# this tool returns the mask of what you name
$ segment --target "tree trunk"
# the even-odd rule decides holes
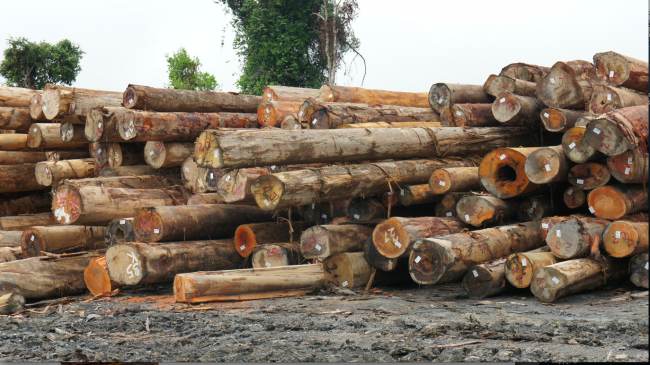
[[[232,239],[223,239],[221,240],[174,242],[136,243],[125,243],[110,247],[106,252],[106,261],[110,277],[118,283],[125,285],[134,285],[172,281],[176,274],[191,272],[215,270],[230,270],[240,268],[243,263],[242,257],[237,254]]]
[[[122,166],[118,167],[110,167],[106,166],[104,167],[96,165],[95,173],[98,177],[102,177],[106,178],[111,177],[129,177],[155,175],[161,171],[148,165]]]
[[[559,145],[557,146],[543,147],[535,150],[527,157],[524,168],[526,175],[530,181],[536,184],[545,184],[562,181],[566,180],[569,173],[569,162],[565,156],[563,146]]]
[[[88,187],[116,188],[139,189],[160,189],[169,188],[176,185],[179,185],[179,179],[169,176],[141,175],[143,176],[125,176],[103,177],[91,178],[83,179],[65,180],[59,185],[71,185],[77,188]],[[58,187],[58,186],[53,189],[54,192]]]
[[[295,222],[280,221],[276,222],[252,223],[241,223],[236,229],[234,236],[234,246],[239,255],[243,257],[249,257],[260,245],[282,242],[286,242],[291,243],[300,241],[301,234],[310,227],[314,225],[313,221],[302,221]]]
[[[517,288],[525,288],[529,287],[535,274],[542,268],[548,266],[558,263],[560,260],[550,252],[543,252],[544,247],[541,249],[525,252],[516,253],[509,255],[505,261],[505,277],[510,284]]]
[[[534,221],[540,221],[544,217],[555,215],[554,210],[553,199],[552,195],[547,197],[539,197],[525,198],[519,205],[518,219],[523,222]]]
[[[239,202],[254,203],[255,199],[251,191],[250,187],[253,181],[262,175],[271,173],[271,169],[267,168],[246,168],[244,169],[237,169],[229,171],[221,175],[217,181],[215,190],[223,197],[224,202],[229,203]],[[279,243],[283,241],[275,241]]]
[[[294,114],[299,112],[299,109],[303,102],[301,101],[267,101],[260,104],[257,110],[257,119],[261,127],[279,127],[284,118],[290,114]]]
[[[605,165],[600,164],[593,162],[588,162],[576,165],[571,168],[567,176],[568,180],[571,184],[584,190],[591,190],[605,185],[609,182],[611,175],[609,171]]]
[[[397,196],[399,203],[404,206],[409,206],[413,205],[433,203],[441,200],[443,195],[439,195],[431,189],[430,184],[420,184],[418,185],[407,185],[402,188]]]
[[[3,274],[0,283],[0,294],[11,293],[18,293],[27,299],[42,299],[54,297],[62,297],[79,294],[87,289],[83,279],[83,274],[90,260],[104,254],[102,250],[92,252],[64,255],[60,258],[42,257],[29,258],[0,264],[0,269]]]
[[[610,156],[607,160],[607,167],[611,175],[620,182],[626,184],[631,184],[640,183],[645,184],[648,182],[649,168],[648,164],[649,158],[647,151],[631,150],[616,156]]]
[[[555,63],[548,73],[537,83],[537,96],[545,105],[555,108],[578,109],[584,110],[590,99],[593,92],[593,85],[601,82],[596,74],[594,66],[589,62],[581,60],[562,62]]]
[[[602,116],[597,119],[590,122],[584,134],[584,138],[591,147],[609,156],[616,156],[628,150],[639,148],[644,151],[648,150],[642,146],[647,145],[648,135],[648,104],[642,106],[637,106],[620,109]]]
[[[527,81],[506,76],[499,76],[491,81],[488,94],[496,97],[502,93],[509,93],[536,98],[536,82]]]
[[[85,123],[86,116],[92,108],[103,107],[121,107],[121,92],[95,90],[56,86],[57,85],[47,85],[43,92],[42,101],[42,107],[45,117],[50,120],[63,117],[66,115],[74,115],[78,116],[81,124]]]
[[[262,100],[261,96],[247,95],[230,92],[199,91],[156,88],[130,84],[127,88],[123,95],[123,103],[124,107],[131,109],[149,110],[161,112],[200,112],[204,113],[215,112],[238,112],[255,113]]]
[[[636,222],[616,221],[607,226],[603,232],[603,245],[605,249],[611,256],[619,258],[630,257],[643,253],[648,252],[649,247],[648,238],[649,227],[648,222]]]
[[[639,184],[615,185],[604,186],[595,189],[590,192],[587,198],[590,212],[599,218],[606,219],[619,219],[624,216],[636,212],[640,212],[648,210],[648,193],[647,188]]]
[[[316,132],[308,130],[291,132],[281,131],[237,132],[207,131],[199,137],[195,151],[195,160],[201,167],[232,168],[310,163],[320,163],[367,160],[400,159],[423,157],[453,156],[468,154],[482,154],[497,148],[511,146],[530,145],[529,133],[523,128],[474,128],[470,129],[441,127],[439,128],[401,128],[345,129]]]
[[[479,264],[471,267],[463,277],[462,284],[470,299],[481,299],[499,294],[509,288],[505,275],[505,258],[487,263]]]
[[[305,119],[310,129],[334,129],[346,124],[385,122],[398,124],[407,122],[410,123],[416,122],[425,123],[440,123],[440,118],[437,112],[433,111],[430,107],[422,108],[379,105],[359,104],[319,103],[315,103],[305,109]]]
[[[35,226],[24,230],[22,237],[22,249],[25,257],[33,257],[42,256],[42,252],[56,254],[89,251],[106,248],[104,237],[107,228],[103,226],[57,226],[43,227]]]
[[[414,218],[405,218],[395,217],[387,220],[377,225],[372,233],[373,243],[379,253],[388,258],[395,258],[408,256],[414,243],[420,239],[457,233],[463,230],[467,226],[457,219],[453,218],[424,217]]]
[[[104,255],[91,260],[84,272],[84,281],[89,291],[95,296],[105,293],[111,292],[121,287],[121,285],[110,279],[106,262],[106,256]]]
[[[79,179],[94,176],[95,166],[95,159],[79,159],[77,160],[65,160],[57,162],[40,162],[36,164],[35,171],[36,179],[39,184],[45,186],[51,186],[65,179]]]
[[[595,85],[593,93],[590,100],[588,109],[590,113],[597,115],[612,112],[618,109],[636,106],[645,106],[647,111],[648,101],[647,89],[645,94],[641,94],[630,90],[617,88],[607,85]]]
[[[462,278],[465,273],[471,266],[505,257],[515,252],[528,251],[542,246],[544,242],[541,235],[540,225],[537,221],[515,225],[504,226],[465,233],[461,233],[419,240],[414,244],[409,259],[410,274],[415,282],[424,285],[456,281]]]
[[[60,125],[60,137],[61,141],[68,143],[80,142],[87,143],[88,141],[85,135],[85,130],[83,125],[74,124],[70,122],[65,122]]]
[[[326,283],[329,284],[346,288],[365,287],[370,279],[373,269],[369,262],[365,258],[363,252],[342,252],[323,260],[323,266]]]
[[[538,83],[551,69],[547,67],[534,65],[522,63],[514,63],[508,65],[501,70],[499,76],[507,76],[515,79]]]
[[[10,216],[0,217],[0,228],[4,231],[22,231],[33,226],[44,226],[59,225],[53,214],[50,212],[48,213],[43,213],[28,215]]]
[[[435,83],[430,89],[428,96],[428,101],[431,108],[436,111],[440,111],[444,107],[456,104],[479,103],[491,103],[494,99],[484,92],[483,85],[472,85],[445,83]]]
[[[93,187],[89,186],[78,188],[67,184],[59,187],[56,191],[52,206],[52,211],[60,224],[82,224],[105,225],[114,219],[126,216],[134,216],[142,207],[160,207],[170,205],[185,204],[186,200],[179,191],[172,189],[133,189]]]
[[[457,217],[465,223],[477,227],[493,224],[503,224],[504,220],[509,220],[516,217],[519,211],[519,206],[523,199],[514,199],[502,200],[492,196],[469,195],[460,199],[456,205],[456,211]]]
[[[540,113],[540,117],[544,125],[545,129],[551,132],[564,132],[575,126],[579,118],[591,115],[589,112],[581,110],[573,110],[557,108],[545,108]]]
[[[27,143],[28,139],[28,134],[0,134],[0,151],[15,151],[24,150],[28,149]]]
[[[144,150],[144,158],[147,163],[155,169],[163,168],[180,167],[185,159],[193,155],[194,143],[188,142],[158,142],[150,141],[146,143]]]
[[[299,244],[297,241],[292,243],[287,243],[267,244],[261,245],[251,254],[251,263],[253,268],[277,267],[281,266],[298,265],[303,259],[299,252]]]
[[[64,142],[61,138],[61,125],[54,123],[35,123],[31,125],[28,133],[27,142],[27,146],[31,148],[45,148],[49,149],[56,148],[61,148],[70,149],[84,147],[88,147],[88,142],[83,133],[81,133],[74,137],[74,141],[68,142]]]
[[[126,140],[120,136],[118,128],[125,114],[130,110],[122,107],[110,108],[101,107],[91,109],[86,116],[86,122],[84,132],[87,139],[92,142],[125,142]]]
[[[439,127],[443,126],[442,123],[436,122],[376,122],[372,123],[346,124],[341,125],[336,129],[342,129],[353,128],[357,129],[376,128],[412,128],[417,127],[426,128],[435,127]]]
[[[628,274],[626,260],[614,259],[607,257],[601,262],[586,258],[564,261],[543,268],[538,271],[532,279],[531,288],[532,293],[539,299],[544,302],[552,302],[561,297],[581,291],[595,289],[606,284],[613,284],[625,278]]]
[[[442,198],[436,205],[435,209],[435,213],[437,217],[456,217],[456,206],[459,200],[463,197],[472,193],[468,192],[458,192],[456,193],[451,193],[445,194]]]
[[[0,107],[28,107],[30,103],[32,96],[36,94],[40,94],[40,91],[23,88],[4,86],[0,86]]]
[[[31,117],[30,113],[28,108],[6,107],[0,107],[0,130],[14,130],[19,133],[26,133],[31,125],[34,121]]]
[[[37,193],[37,194],[15,199],[0,201],[0,216],[10,216],[22,214],[29,214],[47,212],[51,212],[51,207],[52,197],[50,193]]]
[[[301,253],[306,259],[319,258],[325,259],[341,252],[359,252],[363,250],[364,243],[372,234],[373,228],[363,225],[347,225],[326,225],[316,226],[306,229],[302,234],[300,239],[301,247]]]
[[[217,239],[232,237],[238,226],[246,223],[269,222],[274,220],[273,214],[265,212],[254,206],[230,205],[223,204],[213,205],[203,205],[187,206],[183,205],[173,206],[166,206],[151,204],[142,207],[134,216],[134,230],[139,242],[150,242]]]
[[[22,165],[0,165],[0,178],[2,182],[0,185],[0,193],[11,193],[29,191],[43,190],[47,188],[37,183],[35,172],[35,164],[24,164]]]
[[[10,165],[33,164],[48,160],[46,152],[36,151],[0,151],[0,165]]]
[[[146,163],[142,147],[128,143],[110,143],[108,149],[107,155],[108,159],[108,165],[113,168],[125,166],[143,165]]]
[[[525,125],[532,126],[536,124],[539,119],[539,113],[543,106],[541,102],[537,98],[507,93],[500,93],[492,105],[492,112],[496,120],[506,125]]]
[[[565,156],[575,163],[583,163],[597,158],[603,155],[591,146],[585,138],[586,127],[573,127],[565,132],[562,139],[562,145]]]
[[[400,266],[404,265],[407,266],[407,258],[403,257],[393,258],[388,258],[382,255],[377,251],[376,247],[373,243],[373,239],[371,235],[366,241],[363,248],[364,256],[369,263],[380,270],[385,271],[391,271],[395,270],[398,265]]]
[[[430,189],[433,194],[445,194],[453,192],[461,192],[473,190],[481,190],[478,173],[478,167],[458,167],[456,168],[444,168],[438,169],[432,173],[429,179],[429,185]]]
[[[353,87],[335,85],[331,85],[326,83],[321,88],[316,100],[322,102],[337,102],[379,104],[425,108],[429,107],[427,92],[402,92],[379,90],[368,89]]]
[[[216,204],[221,204],[226,203],[220,193],[208,193],[206,194],[195,194],[188,198],[186,205],[195,205]]]
[[[302,129],[302,125],[298,117],[298,114],[294,113],[291,113],[284,117],[284,118],[281,123],[280,128],[286,130],[293,130]]]
[[[640,254],[634,257],[630,261],[630,274],[631,272],[630,281],[637,286],[642,287],[648,289],[648,268],[649,256],[648,252],[643,254]]]
[[[267,85],[263,87],[262,102],[271,101],[287,101],[302,102],[308,99],[317,97],[319,93],[318,89],[303,88],[274,85]]]
[[[583,218],[574,217],[574,218],[551,225],[550,226],[545,240],[552,253],[556,256],[563,259],[570,259],[588,255],[592,244],[596,238],[602,243],[602,235],[604,230],[611,222],[607,220],[590,218],[585,217]]]
[[[119,218],[111,221],[107,226],[106,231],[104,235],[104,240],[106,247],[109,247],[120,244],[124,242],[137,242],[137,238],[135,235],[133,228],[133,218]]]
[[[292,206],[309,204],[313,202],[352,199],[362,196],[370,196],[380,194],[388,190],[388,184],[393,183],[400,185],[410,185],[426,183],[432,172],[442,166],[470,166],[475,163],[468,159],[439,158],[434,160],[412,160],[344,166],[335,166],[318,169],[263,175],[251,184],[251,191],[255,197],[258,206],[265,210],[274,210],[286,208]]]
[[[490,127],[501,126],[500,122],[496,120],[492,112],[492,104],[486,103],[482,104],[456,104],[446,107],[444,107],[440,114],[440,119],[443,126],[448,127]]]
[[[564,199],[565,205],[569,208],[574,209],[578,208],[582,206],[586,203],[586,196],[584,192],[581,188],[575,187],[569,187],[565,192],[563,196],[563,201]]]
[[[632,89],[644,93],[648,93],[648,62],[640,60],[611,51],[595,54],[593,59],[597,75],[604,81]]]
[[[13,261],[24,259],[25,257],[22,252],[22,248],[19,246],[15,247],[11,246],[12,247],[6,246],[0,246],[0,263],[8,262]]]
[[[525,172],[525,164],[529,155],[540,148],[500,148],[487,153],[483,158],[479,167],[479,177],[481,183],[489,193],[499,198],[504,199],[528,194],[539,191],[543,188],[543,185],[538,185],[530,181]]]

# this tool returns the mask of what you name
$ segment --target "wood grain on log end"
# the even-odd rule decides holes
[[[164,226],[162,219],[158,213],[156,212],[154,208],[143,208],[138,211],[134,218],[133,229],[137,237],[143,242],[157,242],[163,236]]]
[[[616,156],[610,156],[607,160],[607,166],[612,176],[619,181],[623,183],[647,183],[649,179],[648,177],[649,165],[649,157],[648,153],[644,151],[630,150]]]
[[[545,184],[565,180],[568,172],[569,165],[564,154],[562,145],[558,146],[539,148],[531,153],[526,160],[525,167],[526,174],[530,181],[536,184]]]
[[[424,285],[433,284],[440,280],[449,266],[452,265],[456,257],[451,250],[451,242],[438,239],[426,238],[415,242],[409,257],[409,271],[412,278],[416,283]]]
[[[52,211],[55,217],[60,224],[72,224],[79,218],[83,204],[81,197],[77,188],[69,185],[65,185],[57,189],[55,196],[52,202]]]
[[[373,267],[365,258],[363,252],[355,252],[353,253],[343,252],[327,258],[323,262],[323,267],[325,275],[325,283],[346,288],[362,287],[367,285],[371,275]]]
[[[536,148],[500,148],[492,151],[484,156],[479,167],[479,173],[481,184],[485,187],[488,192],[497,197],[502,199],[509,198],[530,193],[538,190],[539,185],[532,183],[526,175],[525,170],[526,159]]]
[[[565,132],[562,139],[562,145],[565,156],[575,163],[584,163],[601,154],[597,151],[586,141],[585,137],[586,127],[573,127]]]
[[[606,227],[603,233],[603,244],[606,250],[611,256],[619,258],[630,257],[648,250],[648,222],[637,222],[617,221]]]
[[[568,181],[573,185],[579,187],[584,190],[591,190],[605,185],[609,182],[611,175],[606,166],[595,162],[586,162],[573,166],[569,171],[567,177]]]
[[[563,199],[566,206],[572,209],[578,208],[585,204],[586,200],[586,195],[582,189],[578,187],[570,187],[563,193]]]
[[[462,284],[470,299],[481,299],[495,295],[508,289],[509,287],[504,275],[505,263],[504,258],[493,262],[481,264],[470,267],[466,274],[463,277]]]
[[[382,255],[388,258],[396,258],[402,256],[406,250],[409,247],[410,239],[409,235],[399,221],[393,218],[391,218],[378,224],[373,231],[373,242],[378,252]]]
[[[90,261],[84,272],[84,280],[89,291],[96,296],[100,294],[110,292],[120,287],[121,287],[118,283],[110,279],[106,262],[106,256],[100,256]]]

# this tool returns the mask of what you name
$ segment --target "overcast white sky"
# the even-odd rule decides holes
[[[614,6],[612,0],[548,0],[544,1],[512,0],[359,0],[360,15],[353,27],[361,42],[361,51],[368,64],[364,87],[400,91],[427,91],[434,82],[482,84],[491,73],[497,73],[508,63],[523,62],[551,67],[555,61],[581,59],[591,61],[596,52],[613,51],[648,61],[648,3],[644,0],[625,0]],[[209,0],[123,0],[101,1],[75,0],[0,0],[0,9],[3,16],[0,22],[0,49],[6,48],[6,39],[10,36],[54,43],[66,38],[80,45],[86,53],[81,62],[82,69],[75,86],[84,88],[123,91],[129,83],[161,87],[168,81],[164,55],[183,47],[193,56],[198,56],[203,65],[203,70],[214,74],[223,91],[235,91],[239,68],[238,58],[232,48],[233,33],[224,6]],[[360,60],[351,80],[340,72],[338,78],[340,85],[362,86],[363,64]],[[225,47],[219,45],[225,34]]]

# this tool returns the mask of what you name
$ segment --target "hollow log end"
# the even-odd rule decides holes
[[[53,183],[53,179],[52,172],[47,163],[43,162],[38,162],[35,167],[35,174],[38,184],[45,186],[51,186]]]
[[[442,194],[446,194],[450,189],[452,184],[452,180],[450,174],[444,169],[436,169],[432,174],[429,179],[429,186],[433,194],[439,195]]]
[[[639,236],[637,230],[629,223],[625,221],[616,221],[609,225],[603,232],[603,241],[605,249],[610,255],[617,258],[621,258],[630,256],[636,248],[636,244],[639,240]]]
[[[533,273],[532,264],[528,260],[528,258],[520,253],[516,253],[507,257],[505,264],[505,275],[508,282],[516,288],[525,288],[529,286],[532,279]]]
[[[410,237],[400,222],[396,218],[391,218],[377,225],[373,232],[373,242],[378,252],[382,255],[388,258],[396,258],[401,256],[409,246],[410,242]]]
[[[258,206],[263,210],[273,210],[283,208],[280,204],[284,188],[282,181],[272,174],[266,174],[259,177],[251,183],[250,190],[253,195]]]
[[[534,190],[536,185],[530,182],[525,172],[525,168],[526,156],[517,150],[509,148],[501,148],[492,151],[485,155],[479,166],[479,174],[480,182],[490,194],[502,199],[514,197],[526,192]]]
[[[136,214],[133,221],[133,230],[140,242],[157,242],[163,237],[164,231],[164,225],[162,219],[153,207],[147,207],[139,210]]]
[[[627,214],[627,208],[626,199],[620,191],[609,186],[603,186],[593,190],[588,194],[587,201],[591,212],[597,217],[603,219],[619,219]]]
[[[572,209],[578,208],[583,205],[586,201],[586,197],[584,192],[581,188],[575,187],[570,187],[563,193],[563,199],[566,206]]]
[[[79,193],[76,187],[69,185],[62,185],[57,189],[53,200],[52,201],[52,211],[57,221],[61,224],[73,224],[79,217],[83,209],[83,202]]]
[[[237,252],[243,257],[247,257],[251,255],[258,247],[258,243],[254,232],[249,226],[245,225],[241,225],[235,230],[234,240],[234,244]]]
[[[106,262],[110,278],[116,282],[125,285],[132,285],[137,284],[146,277],[146,261],[146,257],[140,254],[137,248],[137,244],[121,244],[109,248],[106,252]]]
[[[524,168],[526,175],[530,181],[536,184],[546,184],[554,181],[557,179],[561,169],[564,156],[560,156],[557,151],[552,148],[543,147],[534,151],[527,157]]]

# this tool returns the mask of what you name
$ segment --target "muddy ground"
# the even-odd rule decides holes
[[[628,282],[615,288],[589,292],[559,299],[552,305],[543,304],[525,290],[482,300],[468,300],[459,284],[402,289],[381,287],[372,294],[337,290],[300,297],[199,305],[175,304],[170,286],[157,286],[125,290],[116,297],[90,301],[91,295],[72,297],[73,302],[61,304],[55,302],[34,307],[17,315],[0,317],[0,361],[158,361],[162,362],[269,361],[295,362],[326,361],[346,362],[441,361],[446,362],[469,361],[648,361],[648,295]]]

